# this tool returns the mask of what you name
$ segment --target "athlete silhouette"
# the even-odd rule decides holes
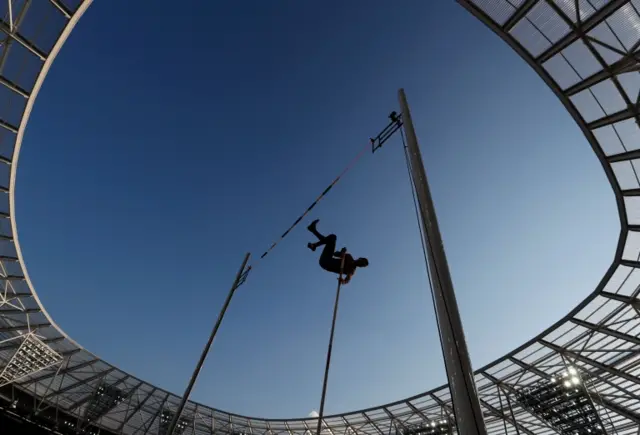
[[[317,229],[317,224],[320,219],[316,219],[306,228],[318,238],[318,242],[314,243],[307,243],[310,250],[315,251],[317,247],[324,245],[319,261],[320,266],[325,270],[340,275],[341,271],[342,258],[344,254],[344,266],[341,273],[345,276],[340,283],[344,284],[349,283],[357,268],[367,267],[369,263],[366,258],[362,258],[354,259],[347,251],[344,247],[341,251],[335,252],[337,238],[335,234],[331,234],[327,236],[322,235]]]

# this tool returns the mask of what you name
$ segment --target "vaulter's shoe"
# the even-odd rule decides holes
[[[307,245],[309,249],[311,249],[313,251],[317,250],[316,249],[316,248],[315,244],[311,243],[307,243],[309,244]]]
[[[319,219],[315,219],[315,220],[311,222],[307,228],[310,231],[315,233],[317,231],[316,227],[318,222],[319,222]]]

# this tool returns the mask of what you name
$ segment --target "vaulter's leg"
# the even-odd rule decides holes
[[[323,250],[320,256],[319,263],[322,268],[328,271],[340,274],[341,260],[334,257],[336,246],[337,237],[333,233],[323,238],[322,242],[324,246]]]
[[[315,251],[316,248],[326,243],[325,238],[326,240],[325,236],[320,233],[319,232],[316,227],[319,220],[320,219],[315,219],[307,228],[308,230],[318,238],[318,242],[314,243],[309,243],[308,246],[311,250]]]
[[[315,219],[315,220],[311,222],[311,224],[306,228],[311,232],[321,241],[325,238],[317,229],[317,224],[319,221],[319,219]]]

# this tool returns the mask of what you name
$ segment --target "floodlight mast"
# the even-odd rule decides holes
[[[438,224],[425,170],[404,89],[399,89],[398,96],[409,155],[412,183],[415,190],[419,211],[422,234],[431,280],[431,286],[442,348],[458,433],[466,435],[486,435],[487,433],[478,397],[462,324]]]

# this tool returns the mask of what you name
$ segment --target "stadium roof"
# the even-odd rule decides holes
[[[620,236],[613,262],[595,290],[565,317],[533,339],[476,372],[475,378],[489,434],[544,434],[557,433],[637,433],[640,426],[640,134],[640,70],[637,63],[640,44],[640,0],[459,0],[460,4],[502,38],[542,77],[578,124],[601,163],[615,194],[620,220]],[[3,1],[0,28],[0,292],[0,386],[5,384],[35,396],[34,404],[55,409],[114,433],[160,433],[181,398],[132,376],[97,357],[67,336],[46,313],[30,281],[19,246],[14,201],[16,171],[24,132],[35,99],[54,58],[91,1],[71,0]],[[364,410],[324,418],[325,432],[335,435],[357,434],[425,433],[437,426],[444,434],[453,420],[448,386],[444,385],[414,397]],[[188,402],[180,427],[185,434],[240,434],[271,433],[304,434],[315,429],[315,418],[282,420],[253,418],[216,410],[202,404]]]

